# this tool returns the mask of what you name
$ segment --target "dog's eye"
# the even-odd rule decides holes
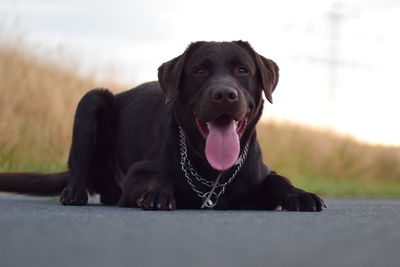
[[[249,74],[249,72],[247,68],[243,67],[237,67],[236,70],[236,74],[239,75],[244,76]]]
[[[207,74],[207,70],[204,68],[198,68],[194,70],[193,73],[194,76],[200,76],[198,77],[206,76]]]

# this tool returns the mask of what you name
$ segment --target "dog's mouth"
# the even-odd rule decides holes
[[[239,121],[234,120],[233,118],[227,115],[223,115],[212,121],[208,122],[204,122],[195,117],[197,127],[202,136],[206,139],[205,153],[207,160],[211,166],[213,168],[220,171],[224,171],[229,169],[234,165],[238,158],[240,153],[240,139],[247,127],[247,116],[243,119]]]

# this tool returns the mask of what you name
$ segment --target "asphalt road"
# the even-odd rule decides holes
[[[60,205],[56,199],[30,197],[14,195],[0,194],[0,266],[8,267],[17,266],[43,267],[82,266],[105,266],[109,267],[126,266],[242,266],[352,266],[400,266],[400,200],[351,200],[327,199],[329,208],[321,213],[238,211],[194,211],[152,212],[135,209],[99,206],[93,198],[90,205],[82,207],[69,207]]]

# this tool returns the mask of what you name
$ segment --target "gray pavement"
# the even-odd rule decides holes
[[[57,199],[41,198],[4,194],[0,194],[0,265],[5,267],[20,266],[40,267],[87,266],[247,266],[400,266],[400,200],[365,200],[327,199],[328,209],[320,213],[245,211],[195,211],[151,212],[133,209],[99,206],[93,198],[90,205],[82,207],[69,207],[60,205]]]

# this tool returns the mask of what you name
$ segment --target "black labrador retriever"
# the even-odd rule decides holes
[[[247,42],[193,42],[183,54],[161,65],[158,71],[159,82],[150,82],[128,91],[115,95],[104,89],[96,89],[89,92],[82,98],[77,108],[74,121],[72,144],[69,157],[69,171],[53,174],[21,173],[0,173],[0,190],[39,195],[61,194],[60,200],[63,205],[86,205],[88,200],[87,192],[100,194],[100,200],[103,204],[142,208],[148,210],[197,209],[201,208],[274,210],[279,207],[292,211],[321,211],[325,204],[318,196],[294,187],[289,180],[273,171],[263,162],[260,148],[257,141],[255,127],[263,109],[263,92],[268,101],[272,103],[272,94],[278,82],[278,66],[271,60],[257,54]]]

